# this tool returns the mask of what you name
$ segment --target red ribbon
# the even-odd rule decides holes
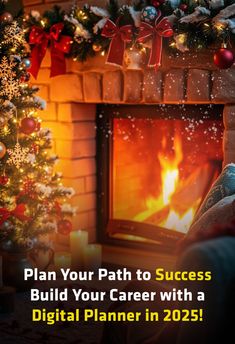
[[[31,65],[30,72],[36,79],[38,74],[42,61],[46,53],[47,48],[50,41],[51,55],[51,71],[50,76],[52,77],[58,75],[65,74],[66,72],[65,54],[70,52],[71,46],[71,36],[60,35],[64,27],[64,23],[58,23],[53,25],[50,29],[49,33],[45,32],[42,27],[33,26],[29,38],[29,43],[34,45],[31,55]]]
[[[139,32],[137,39],[138,43],[142,43],[147,39],[152,38],[152,46],[148,63],[149,68],[150,67],[155,67],[156,69],[161,65],[162,45],[162,41],[163,37],[170,37],[173,35],[173,31],[172,26],[168,19],[166,17],[161,19],[160,20],[161,14],[160,10],[155,22],[154,26],[153,26],[145,22],[142,22],[140,27]]]
[[[122,66],[123,62],[123,58],[126,45],[126,43],[128,43],[132,41],[133,32],[133,28],[132,25],[125,25],[120,27],[114,23],[114,22],[109,19],[108,19],[103,29],[101,34],[102,36],[107,38],[111,38],[107,59],[107,63],[113,64],[117,65]]]
[[[21,221],[30,221],[28,220],[32,219],[24,214],[26,210],[25,204],[21,203],[22,204],[18,204],[14,210],[10,211],[8,209],[4,208],[0,208],[0,227],[9,217],[13,216],[20,220]]]

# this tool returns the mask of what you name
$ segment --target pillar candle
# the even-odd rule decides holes
[[[102,249],[101,245],[95,244],[89,244],[84,250],[84,258],[85,270],[89,270],[96,271],[101,267],[102,261]]]
[[[88,232],[79,230],[80,231],[72,231],[70,234],[70,244],[72,259],[72,269],[75,270],[83,269],[84,267],[84,250],[85,248],[88,244]]]
[[[55,270],[58,272],[59,272],[61,268],[66,269],[71,268],[71,254],[67,252],[55,252],[54,259]]]
[[[2,271],[2,256],[0,256],[0,288],[4,287],[3,286]]]

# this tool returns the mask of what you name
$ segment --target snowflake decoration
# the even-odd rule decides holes
[[[15,97],[17,97],[21,95],[20,92],[20,84],[18,80],[13,78],[11,75],[9,78],[6,78],[2,79],[2,83],[1,87],[0,96],[5,96],[10,100],[11,100]]]
[[[29,162],[28,159],[29,148],[24,148],[19,145],[18,141],[13,149],[7,149],[7,151],[10,156],[10,157],[7,161],[8,164],[11,164],[16,166],[16,168],[20,168],[20,167],[23,163],[27,163]]]
[[[17,49],[20,45],[22,45],[26,44],[25,37],[24,39],[24,34],[23,30],[19,27],[17,22],[15,21],[10,25],[5,27],[4,32],[4,40],[2,44],[11,45],[13,49]]]
[[[15,74],[14,69],[16,65],[17,64],[12,61],[8,61],[8,58],[5,56],[4,56],[1,61],[0,66],[0,78],[8,78],[10,76],[14,77],[16,76],[16,72]]]
[[[17,64],[12,61],[8,61],[7,57],[5,56],[4,56],[1,61],[0,66],[0,73],[1,83],[0,96],[5,96],[10,100],[15,97],[20,96],[20,83],[18,79],[15,79],[16,75],[14,68]]]

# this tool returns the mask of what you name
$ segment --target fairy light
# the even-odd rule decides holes
[[[44,19],[42,19],[41,18],[40,23],[42,26],[43,27],[47,26],[46,25],[46,20]]]
[[[185,43],[186,39],[186,34],[179,34],[178,37],[178,43],[183,44]]]
[[[105,50],[101,51],[101,56],[105,56],[105,51],[103,51]]]
[[[78,12],[78,16],[80,20],[84,20],[88,19],[88,17],[86,13],[82,10],[79,10]]]
[[[219,21],[218,21],[214,23],[214,26],[217,31],[220,32],[224,31],[227,25],[226,23],[223,23]]]

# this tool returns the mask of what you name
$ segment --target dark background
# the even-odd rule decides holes
[[[8,3],[6,5],[6,10],[10,12],[13,16],[17,14],[22,8],[23,7],[22,2],[21,0],[8,0]]]

